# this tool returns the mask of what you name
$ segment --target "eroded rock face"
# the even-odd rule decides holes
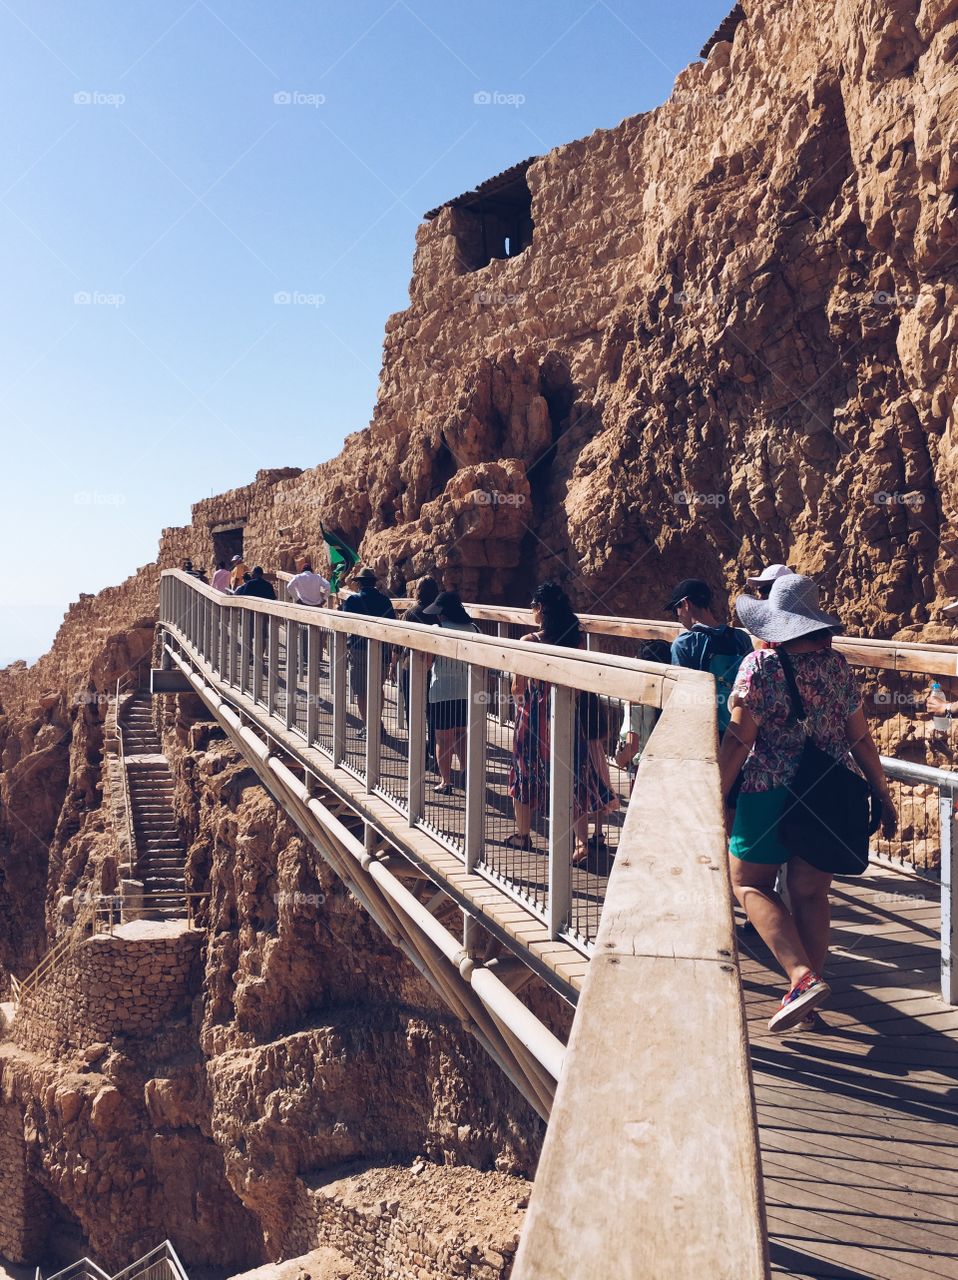
[[[350,438],[339,459],[303,473],[197,505],[192,527],[167,533],[161,562],[209,556],[206,527],[229,508],[250,510],[245,534],[254,558],[270,563],[321,550],[319,520],[342,531],[394,588],[436,569],[466,594],[522,602],[536,577],[566,579],[580,607],[657,615],[663,583],[694,570],[731,585],[759,561],[781,560],[817,576],[851,628],[882,634],[929,622],[941,601],[958,593],[957,545],[947,532],[954,509],[955,291],[958,91],[956,11],[951,3],[889,0],[749,0],[732,42],[722,41],[678,77],[671,99],[657,110],[553,151],[528,168],[535,238],[521,255],[466,272],[461,213],[450,207],[419,228],[410,307],[387,322],[380,392],[371,428]]]

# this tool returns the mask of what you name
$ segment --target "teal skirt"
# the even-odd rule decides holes
[[[788,792],[787,788],[783,786],[766,791],[750,793],[740,793],[737,800],[734,823],[729,846],[731,855],[745,862],[775,865],[787,862],[790,855],[781,842],[778,833],[778,826]]]

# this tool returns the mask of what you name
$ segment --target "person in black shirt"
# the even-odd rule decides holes
[[[376,574],[369,568],[364,568],[354,575],[353,581],[359,589],[345,600],[341,606],[342,611],[355,614],[394,619],[395,613],[390,598],[376,587]],[[351,686],[363,724],[359,732],[361,738],[366,737],[367,703],[367,662],[368,646],[365,638],[351,635],[348,639],[348,658]],[[390,647],[384,644],[382,648],[381,685],[384,681],[390,663]]]
[[[403,620],[422,625],[435,625],[438,621],[436,616],[425,613],[426,608],[433,604],[439,594],[439,585],[433,577],[427,576],[419,581],[416,588],[416,603],[403,613]],[[396,646],[393,651],[393,665],[398,671],[399,695],[405,710],[407,725],[410,719],[410,687],[409,650]],[[427,718],[427,734],[426,765],[427,769],[433,768],[435,761],[435,735],[433,722]],[[425,716],[425,705],[416,713]]]
[[[244,583],[236,589],[235,595],[240,596],[245,595],[275,601],[276,595],[273,586],[265,579],[263,567],[257,566],[252,570],[249,581]]]

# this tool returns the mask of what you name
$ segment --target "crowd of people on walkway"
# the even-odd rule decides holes
[[[844,629],[840,619],[821,610],[817,583],[779,563],[748,577],[734,607],[740,627],[721,621],[710,584],[696,578],[679,581],[664,603],[664,612],[682,628],[671,642],[650,640],[641,646],[641,659],[709,672],[714,678],[720,773],[729,842],[732,891],[748,919],[787,975],[788,988],[769,1025],[773,1031],[812,1027],[830,991],[823,975],[830,929],[829,890],[833,876],[863,870],[869,836],[878,824],[887,838],[895,833],[898,818],[864,712],[857,679],[831,640]],[[610,759],[632,779],[660,712],[641,704],[625,704],[615,749],[608,702],[591,692],[575,694],[570,746],[572,862],[582,866],[593,853],[607,850],[603,824],[624,802],[610,775]],[[396,681],[398,710],[406,723],[423,716],[427,769],[435,774],[434,794],[447,797],[466,783],[470,688],[469,665],[439,651],[428,660],[424,707],[413,709],[409,648],[381,643],[378,679]],[[548,813],[553,760],[549,682],[516,674],[511,681],[514,727],[508,785],[516,827],[501,843],[517,851],[535,853],[534,829]],[[524,643],[583,650],[587,636],[565,590],[554,582],[543,582],[531,596],[534,628],[520,638]],[[401,617],[405,623],[468,634],[480,631],[458,594],[429,576],[419,579],[414,600]],[[359,618],[395,619],[394,605],[369,567],[357,569],[339,608]],[[277,593],[259,565],[248,569],[241,556],[217,564],[210,585],[221,592],[275,601]],[[365,739],[368,732],[368,638],[352,632],[346,641],[349,683]],[[306,562],[285,585],[286,599],[303,606],[324,609],[333,599],[331,583]],[[300,628],[302,665],[307,662],[306,628]]]

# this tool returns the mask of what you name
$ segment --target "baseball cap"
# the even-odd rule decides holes
[[[687,579],[681,581],[676,585],[664,607],[666,612],[674,612],[679,604],[686,599],[695,606],[705,609],[711,605],[712,593],[708,584],[701,580]]]

